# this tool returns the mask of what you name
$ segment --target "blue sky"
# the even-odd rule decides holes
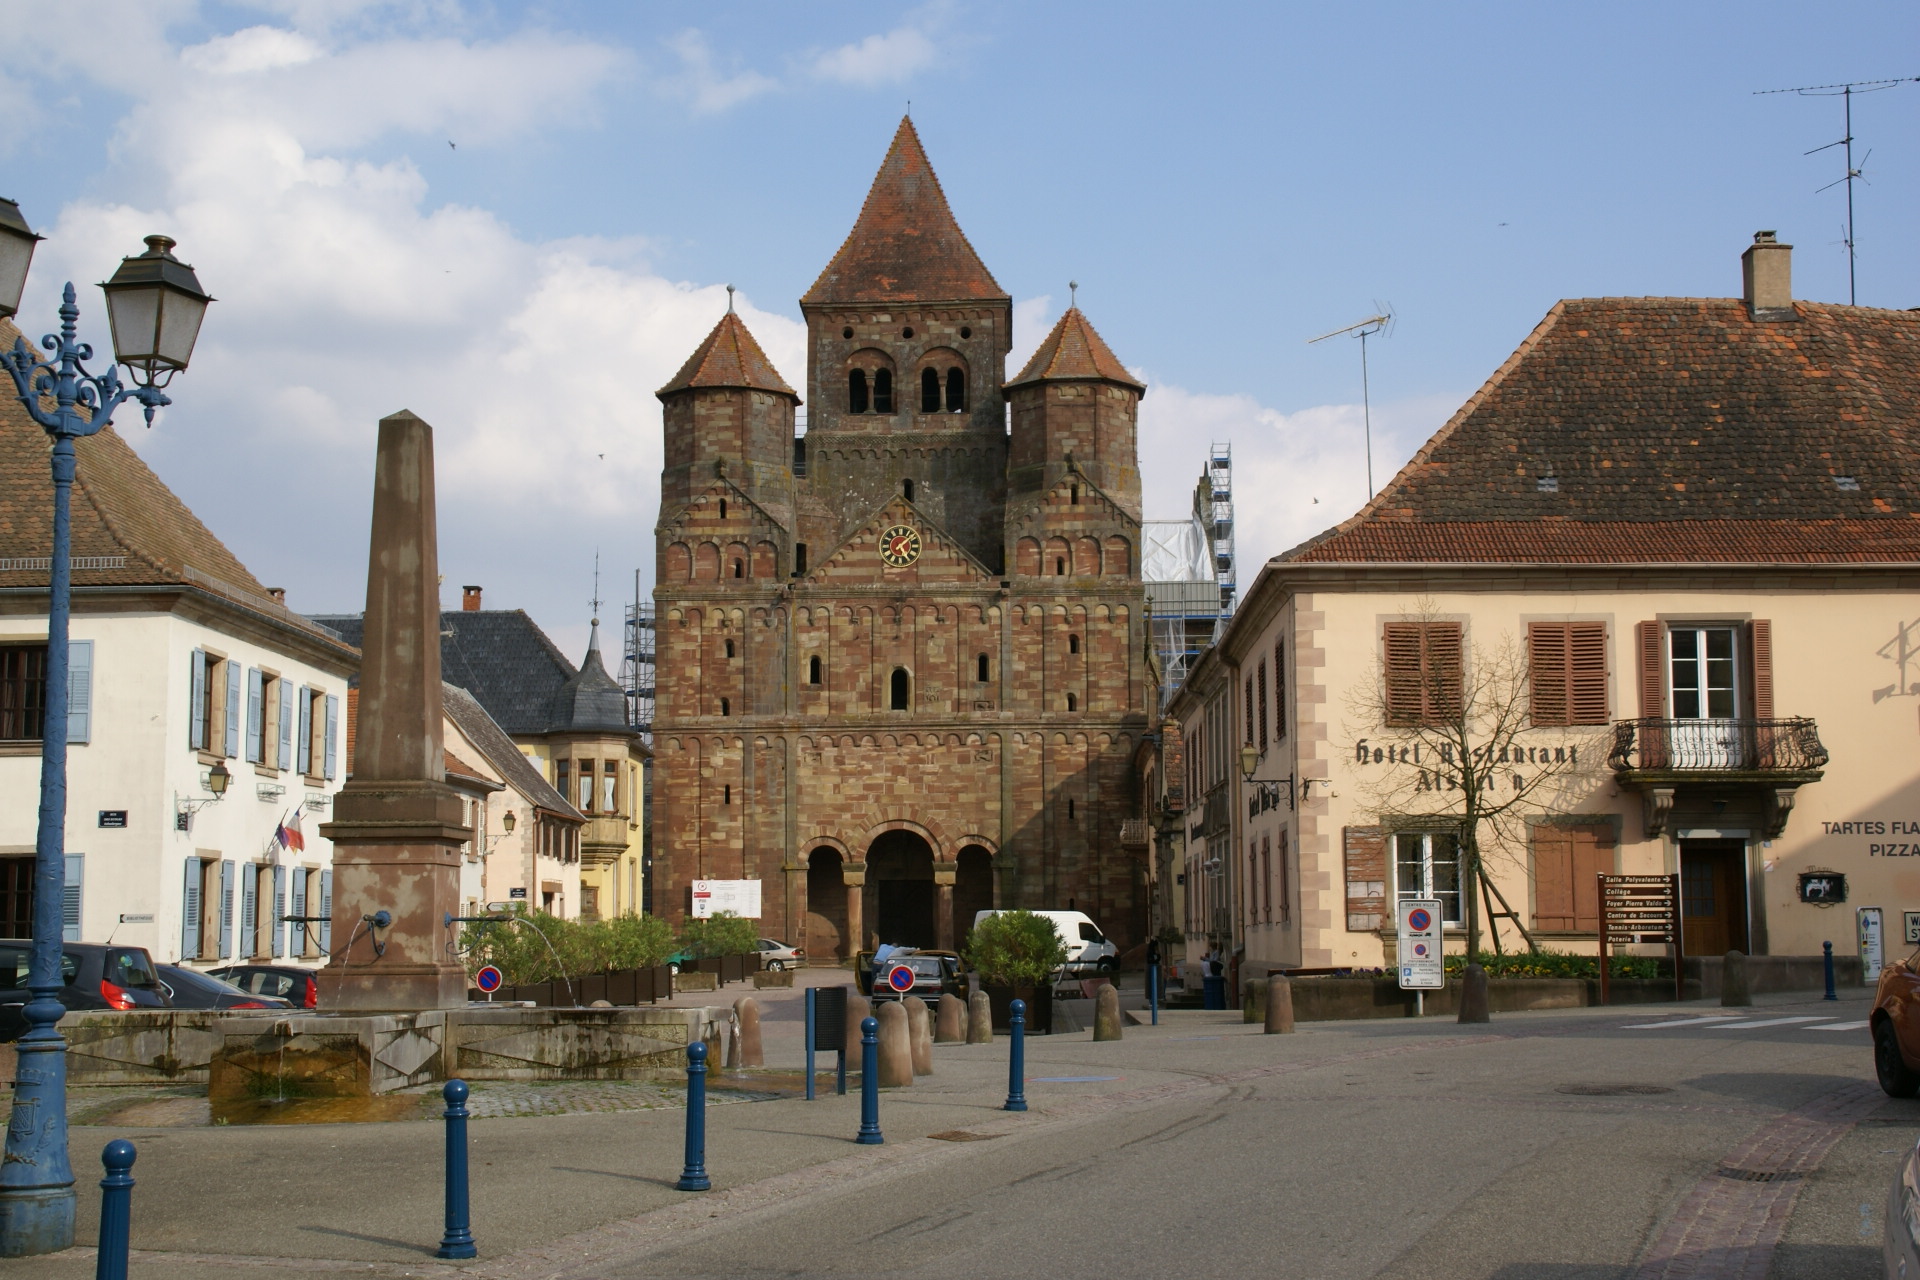
[[[45,330],[62,279],[98,280],[149,231],[168,231],[217,296],[195,363],[156,430],[127,432],[160,473],[260,576],[312,611],[360,607],[374,421],[407,406],[437,426],[446,598],[479,581],[491,606],[525,606],[571,651],[582,645],[596,547],[615,602],[650,576],[659,461],[658,387],[725,308],[724,284],[791,383],[803,385],[797,299],[843,237],[907,101],[962,225],[1018,306],[1017,360],[1066,304],[1068,280],[1114,350],[1151,383],[1141,423],[1150,515],[1178,516],[1209,440],[1233,441],[1240,480],[1243,569],[1346,515],[1365,498],[1355,343],[1305,341],[1390,303],[1399,323],[1371,346],[1376,475],[1382,482],[1564,295],[1734,295],[1740,250],[1761,227],[1794,244],[1797,295],[1845,301],[1844,210],[1839,152],[1802,153],[1841,136],[1840,99],[1754,95],[1757,89],[1920,74],[1920,10],[1910,4],[1309,5],[1044,4],[200,3],[90,4],[90,38],[50,48],[10,39],[0,51],[0,185],[47,234],[23,318]],[[1860,303],[1920,307],[1920,83],[1856,98],[1854,128],[1869,183],[1857,191]],[[43,7],[0,0],[0,20],[25,28]]]

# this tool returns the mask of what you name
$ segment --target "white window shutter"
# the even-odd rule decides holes
[[[201,929],[201,860],[197,856],[185,859],[182,913],[182,929],[180,959],[187,960],[198,958]]]
[[[325,714],[324,777],[328,780],[334,780],[337,771],[339,698],[335,695],[328,695],[326,699]]]
[[[312,707],[311,690],[306,686],[301,686],[298,697],[295,769],[302,775],[312,774]]]
[[[321,900],[319,914],[322,918],[319,924],[319,942],[322,955],[331,958],[331,928],[333,872],[329,869],[321,872],[321,884],[320,888]]]
[[[285,939],[287,926],[283,919],[286,914],[286,878],[287,868],[275,865],[272,876],[272,916],[269,929],[270,953],[273,958],[282,958],[286,953]]]
[[[282,679],[278,681],[279,695],[279,747],[274,767],[286,771],[293,766],[293,752],[294,730],[293,708],[294,688],[289,681]]]
[[[65,855],[64,868],[62,931],[63,942],[78,942],[82,940],[82,891],[84,872],[84,854],[70,853]]]
[[[216,908],[219,912],[218,953],[220,959],[232,958],[233,950],[233,903],[235,887],[235,864],[233,860],[221,860],[220,865],[220,880],[219,901]]]
[[[93,640],[88,640],[69,641],[69,654],[68,743],[90,743],[90,718],[93,664]]]
[[[190,683],[190,750],[204,750],[208,748],[207,701],[207,674],[205,651],[196,648],[191,654]]]
[[[227,682],[225,702],[225,725],[223,755],[234,758],[239,752],[242,706],[242,666],[229,660],[226,664]]]
[[[246,743],[246,758],[249,762],[258,763],[264,761],[265,675],[260,669],[252,668],[247,671]]]
[[[291,910],[288,914],[301,917],[307,916],[307,889],[308,873],[304,868],[294,867],[292,871]],[[289,925],[290,951],[294,957],[304,956],[308,949],[309,927],[303,921]]]

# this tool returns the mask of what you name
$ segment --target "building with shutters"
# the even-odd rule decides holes
[[[678,921],[698,879],[759,881],[763,927],[823,958],[883,942],[948,947],[963,941],[978,909],[1012,906],[1083,909],[1126,946],[1140,941],[1145,922],[1146,838],[1133,813],[1134,762],[1157,708],[1140,570],[1141,498],[1135,436],[1141,385],[1077,309],[1069,309],[1021,371],[1007,377],[1013,304],[960,230],[910,120],[901,122],[852,230],[800,304],[807,328],[807,429],[796,435],[797,395],[734,313],[726,314],[663,389],[664,465],[656,540],[655,911]]]
[[[341,782],[342,700],[358,651],[287,609],[280,591],[263,587],[110,427],[79,443],[74,494],[66,885],[68,938],[144,945],[157,959],[206,966],[243,959],[297,957],[320,964],[331,944],[325,928],[287,925],[282,915],[327,915],[330,845],[316,833]],[[44,696],[52,496],[44,434],[15,400],[0,403],[0,936],[25,937],[30,928]],[[213,799],[208,780],[217,766],[230,776],[224,797]],[[0,344],[11,347],[18,331],[0,320]]]
[[[1787,246],[1762,232],[1743,256],[1744,295],[1730,299],[1606,298],[1561,301],[1495,373],[1357,516],[1265,564],[1229,628],[1172,704],[1188,743],[1187,878],[1219,889],[1188,912],[1189,939],[1217,936],[1254,968],[1392,965],[1397,899],[1435,896],[1451,924],[1464,916],[1457,820],[1462,761],[1438,756],[1418,727],[1487,701],[1488,678],[1505,670],[1520,722],[1476,767],[1496,801],[1526,790],[1507,833],[1484,851],[1497,892],[1484,909],[1510,949],[1522,923],[1547,947],[1592,952],[1597,938],[1597,873],[1679,874],[1686,951],[1819,955],[1823,940],[1853,950],[1856,908],[1880,908],[1891,946],[1920,929],[1920,461],[1920,314],[1793,300]],[[1245,746],[1257,761],[1250,780],[1238,765]]]

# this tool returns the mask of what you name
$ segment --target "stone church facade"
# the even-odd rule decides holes
[[[954,947],[984,907],[1081,908],[1126,946],[1144,931],[1145,851],[1129,783],[1156,702],[1140,573],[1141,498],[1135,432],[1143,385],[1124,368],[1077,309],[1069,309],[1022,371],[1006,379],[1013,306],[959,229],[910,121],[902,121],[852,232],[806,296],[808,431],[794,433],[799,401],[734,313],[725,316],[660,394],[665,438],[656,581],[659,688],[655,722],[656,911],[677,922],[689,909],[695,879],[760,880],[763,927],[823,958],[884,942]]]

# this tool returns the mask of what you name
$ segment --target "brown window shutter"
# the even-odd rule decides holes
[[[1568,828],[1538,824],[1530,832],[1534,869],[1534,927],[1544,931],[1572,931],[1575,927],[1576,914],[1573,875],[1572,836]]]
[[[1276,643],[1274,657],[1275,703],[1274,741],[1279,742],[1287,736],[1287,693],[1285,651],[1284,640]]]
[[[1355,932],[1381,929],[1385,915],[1386,877],[1386,843],[1384,831],[1377,827],[1347,827],[1343,831],[1347,905],[1347,929]]]
[[[1662,657],[1662,627],[1658,621],[1644,621],[1636,624],[1636,646],[1640,718],[1661,719],[1665,712],[1665,690]]]
[[[1603,725],[1609,721],[1607,643],[1606,625],[1602,622],[1577,622],[1568,625],[1568,693],[1569,723],[1577,725]]]
[[[1615,840],[1613,827],[1609,824],[1570,828],[1576,929],[1596,933],[1599,928],[1599,910],[1598,875],[1615,873]]]
[[[1247,745],[1252,745],[1254,740],[1255,703],[1254,698],[1254,680],[1250,674],[1245,681],[1245,711],[1244,740]]]
[[[1755,619],[1749,623],[1753,704],[1752,715],[1757,720],[1770,720],[1774,718],[1771,629],[1771,621]]]
[[[1257,744],[1262,753],[1266,750],[1269,742],[1268,727],[1268,718],[1269,710],[1267,683],[1268,675],[1264,656],[1257,665],[1258,719],[1258,735]]]
[[[1568,623],[1529,623],[1528,634],[1528,652],[1531,723],[1536,726],[1557,726],[1569,724],[1570,641]]]
[[[1426,654],[1425,684],[1428,696],[1424,716],[1429,722],[1454,720],[1460,715],[1463,692],[1463,640],[1461,624],[1454,622],[1428,624],[1425,628]]]
[[[1385,676],[1385,697],[1388,723],[1396,725],[1418,724],[1422,719],[1423,700],[1422,675],[1424,650],[1422,629],[1418,623],[1387,623],[1384,630]]]

